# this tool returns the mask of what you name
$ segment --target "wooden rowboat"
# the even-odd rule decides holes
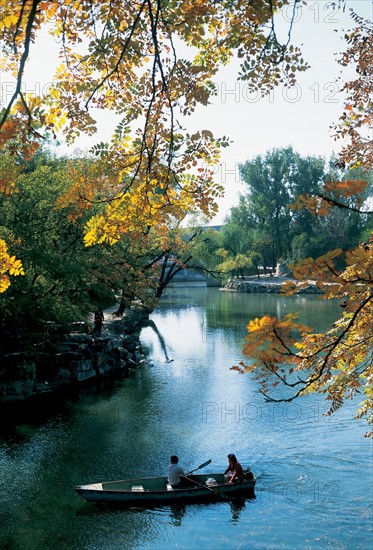
[[[178,502],[183,503],[190,501],[228,500],[237,497],[249,497],[254,495],[255,478],[252,474],[253,479],[231,484],[225,483],[224,474],[189,475],[190,485],[179,488],[172,488],[166,477],[159,477],[139,479],[134,479],[97,483],[86,485],[80,485],[75,488],[76,492],[86,501],[123,504],[130,505],[166,504]]]

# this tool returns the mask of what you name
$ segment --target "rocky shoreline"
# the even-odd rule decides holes
[[[67,389],[76,388],[108,378],[128,376],[129,370],[140,364],[143,360],[139,337],[141,328],[149,319],[149,312],[133,309],[127,310],[122,317],[118,318],[112,315],[114,309],[104,311],[105,315],[104,327],[100,339],[87,332],[87,323],[74,323],[68,334],[57,335],[57,331],[52,329],[48,338],[37,344],[30,350],[0,352],[0,404],[15,403],[38,397],[48,396]],[[221,291],[236,293],[280,293],[282,284],[292,279],[286,276],[262,276],[231,279]],[[309,281],[309,285],[298,293],[315,294],[320,292],[314,281]],[[18,350],[22,345],[21,341]]]
[[[256,277],[250,277],[230,279],[226,285],[218,290],[225,292],[240,293],[280,293],[283,283],[288,281],[297,282],[295,279],[285,276],[261,276],[260,278]],[[307,287],[300,289],[295,293],[299,294],[319,294],[320,290],[316,285],[315,281],[308,281]]]
[[[136,310],[127,310],[123,317],[115,318],[110,313],[106,315],[102,336],[98,338],[86,333],[87,323],[74,323],[69,333],[59,337],[57,341],[53,336],[53,331],[47,340],[36,345],[34,350],[3,352],[0,355],[0,404],[22,401],[32,398],[50,395],[67,388],[79,387],[108,377],[118,376],[123,377],[127,376],[131,368],[135,367],[143,361],[139,337],[142,324],[148,319],[148,313]]]

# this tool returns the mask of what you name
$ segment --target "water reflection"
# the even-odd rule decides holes
[[[138,548],[142,550],[196,548],[206,550],[289,548],[316,550],[327,547],[363,550],[371,546],[372,443],[361,437],[367,427],[353,420],[354,402],[332,417],[324,417],[324,400],[316,395],[305,397],[293,404],[266,404],[258,393],[257,382],[228,369],[241,358],[245,326],[250,318],[282,311],[298,311],[303,324],[323,327],[339,313],[341,306],[307,297],[298,298],[273,296],[229,295],[210,289],[183,290],[184,296],[168,296],[152,316],[159,335],[149,326],[142,331],[141,338],[152,368],[145,363],[128,378],[104,393],[72,397],[69,401],[12,418],[1,414],[0,438],[0,548],[73,550]],[[213,462],[203,471],[209,475],[225,470],[227,450],[237,453],[245,466],[250,466],[257,478],[255,496],[243,501],[138,509],[107,508],[83,502],[73,490],[76,485],[104,480],[162,476],[166,474],[170,455],[177,454],[188,471],[209,457]],[[166,365],[167,358],[175,361]]]
[[[77,511],[77,516],[98,516],[113,513],[136,514],[141,514],[145,515],[149,514],[159,515],[170,518],[170,523],[175,527],[182,527],[184,519],[188,519],[197,510],[204,508],[211,510],[213,513],[214,507],[221,505],[228,506],[231,516],[230,523],[238,524],[243,512],[246,508],[247,504],[256,499],[256,495],[254,491],[247,497],[231,498],[223,501],[215,502],[207,502],[201,503],[197,498],[195,502],[189,502],[187,505],[182,503],[162,506],[147,505],[141,506],[130,506],[118,503],[103,503],[83,502]]]
[[[173,525],[179,527],[182,525],[182,520],[186,513],[186,506],[184,505],[174,505],[170,506],[170,517]]]
[[[164,354],[166,363],[169,363],[173,361],[173,359],[169,357],[165,340],[164,336],[162,334],[158,328],[155,322],[151,319],[150,319],[145,323],[144,324],[144,328],[147,327],[151,327],[156,335],[157,335],[160,346]]]
[[[242,498],[238,499],[238,498],[231,501],[230,502],[230,508],[232,516],[231,522],[234,523],[238,523],[240,516],[242,512],[245,508],[246,506],[245,499]],[[253,494],[252,499],[255,499],[255,494]]]

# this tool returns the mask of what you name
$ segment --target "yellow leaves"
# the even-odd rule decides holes
[[[5,292],[10,285],[10,280],[8,274],[14,276],[24,275],[24,271],[20,260],[17,260],[15,256],[10,256],[8,252],[7,246],[4,240],[0,239],[0,293]]]
[[[17,260],[15,256],[13,256],[9,258],[9,263],[12,267],[9,268],[9,274],[15,276],[20,275],[24,275],[24,271],[22,266],[22,262],[19,260]]]
[[[112,245],[119,241],[123,235],[128,235],[135,234],[140,235],[146,233],[150,228],[155,227],[159,229],[166,225],[167,217],[160,204],[155,201],[152,203],[147,197],[146,192],[136,189],[136,193],[132,190],[118,197],[114,198],[112,203],[107,206],[104,213],[99,215],[93,216],[86,225],[85,230],[84,243],[88,246],[105,243]],[[160,201],[164,200],[161,193]]]
[[[266,331],[271,330],[274,326],[276,321],[276,317],[263,316],[265,317],[259,318],[261,319],[257,318],[255,320],[251,320],[247,326],[248,331],[251,332],[262,331]]]
[[[101,244],[105,242],[111,245],[116,243],[120,238],[120,232],[118,228],[114,224],[109,221],[103,216],[93,216],[88,222],[85,229],[86,230],[84,240],[86,246],[90,246],[94,244]]]
[[[212,182],[213,166],[201,168],[198,161],[215,154],[218,148],[211,133],[206,130],[196,133],[193,138],[189,137],[186,146],[195,148],[173,164],[172,172],[166,164],[155,160],[156,152],[148,159],[147,151],[137,152],[142,146],[139,140],[131,140],[127,127],[121,124],[117,127],[112,145],[100,144],[92,150],[98,158],[84,161],[75,161],[70,163],[69,176],[71,180],[71,185],[68,191],[57,200],[57,207],[70,210],[69,218],[73,220],[98,203],[101,211],[86,226],[85,242],[87,246],[97,243],[115,243],[124,235],[133,233],[140,234],[145,232],[150,228],[163,228],[183,219],[188,212],[199,209],[209,215],[216,209],[215,197],[221,196],[221,186]],[[169,147],[170,137],[168,133],[159,132],[149,144],[149,151],[155,141],[159,149],[159,157]],[[193,164],[196,174],[186,173],[191,167],[189,163]],[[182,140],[176,135],[173,140],[183,146]]]
[[[295,334],[307,334],[311,329],[297,322],[297,314],[287,314],[284,318],[277,320],[276,317],[266,316],[249,321],[247,327],[248,333],[245,339],[245,345],[242,352],[253,361],[249,370],[257,370],[259,378],[267,371],[269,367],[272,372],[277,372],[278,368],[282,367],[288,364],[294,366],[300,363],[301,359],[298,355],[294,346],[297,342],[295,338]],[[298,344],[298,349],[302,350],[303,346]]]
[[[19,14],[17,13],[9,13],[5,15],[2,14],[1,21],[1,25],[7,28],[10,28],[16,25],[19,18]]]
[[[373,400],[373,385],[364,389],[364,392],[367,397],[372,399]],[[373,402],[372,403],[372,408],[373,406]]]
[[[73,141],[80,132],[91,134],[96,131],[96,123],[90,108],[107,109],[125,116],[128,125],[137,119],[144,123],[142,130],[145,148],[149,147],[152,133],[160,134],[168,122],[170,134],[182,125],[176,119],[176,106],[183,114],[191,114],[198,103],[207,105],[216,88],[211,80],[221,63],[227,63],[239,46],[244,56],[260,55],[268,37],[268,23],[271,23],[272,13],[268,6],[243,9],[241,3],[227,2],[214,4],[204,1],[165,2],[162,6],[162,18],[157,13],[157,3],[127,1],[111,3],[107,0],[95,2],[93,7],[77,0],[70,0],[62,2],[41,0],[33,26],[32,39],[43,23],[56,36],[63,35],[60,55],[61,63],[56,72],[53,86],[44,97],[40,112],[31,112],[29,126],[46,128],[55,132],[64,130],[66,139]],[[17,33],[11,32],[5,36],[4,48],[11,50],[15,39],[24,42],[26,24],[33,2],[23,4],[11,3],[9,8],[3,8],[1,22],[7,28],[16,25],[21,14],[22,20]],[[178,41],[184,44],[192,44],[197,51],[193,60],[179,58],[175,46]],[[262,60],[258,73],[273,64],[270,55]],[[295,65],[303,65],[294,47],[289,54]],[[12,67],[16,74],[19,67],[19,57],[15,56]],[[153,74],[154,55],[157,63],[157,75]],[[205,135],[210,138],[212,133],[204,129]],[[168,158],[168,152],[158,158]],[[210,161],[206,151],[203,157]],[[13,115],[20,110],[19,105]]]
[[[68,113],[57,108],[54,108],[47,113],[45,117],[45,121],[48,127],[55,132],[59,132],[62,128],[63,129],[66,124],[68,120]]]
[[[16,186],[16,180],[22,168],[16,163],[15,158],[9,155],[3,154],[0,157],[0,193],[5,193],[3,194],[10,195],[17,191]]]
[[[223,258],[227,258],[229,254],[228,250],[221,248],[220,248],[216,250],[216,255],[217,255]]]
[[[0,293],[2,293],[6,291],[10,285],[10,281],[8,276],[6,274],[2,274],[1,271],[2,271],[1,264],[0,265]]]

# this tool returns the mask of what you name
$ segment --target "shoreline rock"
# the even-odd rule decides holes
[[[130,369],[141,363],[143,359],[139,337],[142,325],[148,318],[148,314],[138,310],[127,310],[121,318],[111,318],[110,313],[105,316],[111,319],[105,321],[102,336],[98,338],[86,333],[87,323],[74,323],[69,333],[57,338],[58,328],[55,332],[55,342],[53,338],[53,329],[46,341],[38,343],[30,350],[0,352],[0,404],[12,403],[28,400],[32,398],[51,395],[69,388],[78,387],[110,377],[127,377]]]
[[[242,279],[230,279],[226,285],[218,290],[223,292],[242,293],[281,293],[281,288],[283,283],[288,281],[297,282],[295,279],[285,276],[262,276],[261,278],[253,277],[246,277]],[[308,281],[308,286],[297,291],[296,294],[320,294],[320,290],[316,285],[315,281]]]

